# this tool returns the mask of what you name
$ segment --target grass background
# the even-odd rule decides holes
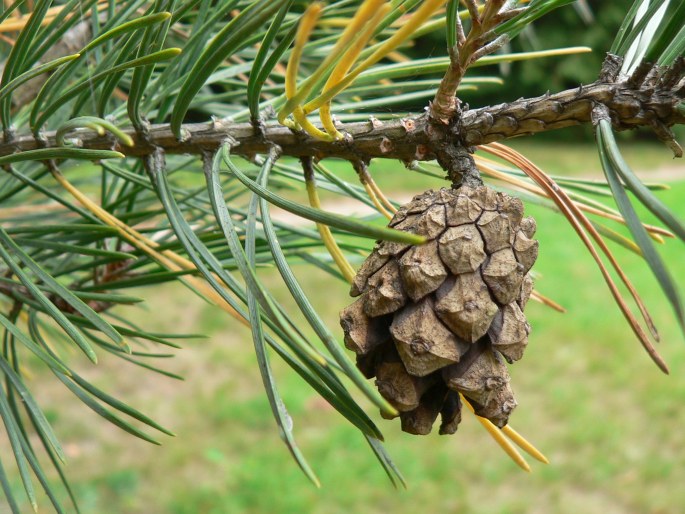
[[[282,394],[294,420],[296,440],[322,481],[322,489],[315,490],[302,475],[279,438],[261,384],[248,331],[183,289],[169,286],[135,292],[147,298],[147,310],[139,309],[138,318],[147,328],[173,332],[203,332],[209,338],[190,341],[163,367],[186,377],[182,383],[106,357],[98,366],[80,365],[84,377],[155,418],[178,435],[155,447],[130,437],[88,411],[47,375],[35,374],[33,388],[40,404],[48,413],[70,459],[66,469],[85,514],[306,513],[466,512],[471,513],[679,513],[685,503],[685,439],[682,428],[685,393],[685,345],[661,292],[640,259],[619,250],[623,263],[652,310],[664,340],[659,349],[671,366],[671,377],[663,376],[645,354],[621,316],[590,257],[564,219],[540,208],[526,207],[537,219],[540,257],[535,269],[542,275],[535,287],[569,309],[564,316],[532,301],[525,312],[534,328],[525,358],[510,368],[519,406],[510,422],[552,460],[548,467],[531,460],[533,471],[528,475],[515,466],[468,412],[455,436],[416,437],[400,432],[398,421],[389,422],[372,415],[385,434],[388,449],[408,481],[408,491],[394,491],[360,435],[276,359],[272,359]],[[593,146],[521,143],[517,147],[551,173],[596,176],[599,170]],[[627,160],[646,177],[666,178],[673,187],[659,196],[685,219],[685,187],[664,148],[632,143],[625,146]],[[315,304],[331,327],[338,327],[337,314],[349,301],[346,285],[308,268],[294,269]],[[385,162],[372,168],[381,188],[400,198],[440,184],[405,170],[400,163]],[[682,243],[671,241],[662,249],[682,289]],[[288,298],[273,270],[264,269],[261,275],[283,301]],[[342,166],[333,165],[337,172],[349,178],[354,175]]]

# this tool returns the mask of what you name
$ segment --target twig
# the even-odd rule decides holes
[[[453,120],[459,111],[459,106],[455,95],[468,67],[478,59],[499,49],[508,40],[503,36],[498,36],[492,29],[500,22],[498,17],[500,9],[506,4],[506,0],[488,0],[481,12],[475,0],[464,0],[471,19],[471,25],[468,35],[464,36],[459,14],[457,12],[457,32],[458,36],[456,48],[448,48],[451,59],[449,66],[440,84],[430,108],[430,114],[432,119],[447,126]]]
[[[424,115],[406,120],[395,120],[382,123],[360,122],[347,124],[342,127],[349,136],[346,141],[334,142],[321,141],[276,124],[265,125],[263,133],[257,132],[251,123],[237,124],[220,121],[201,124],[188,124],[183,126],[184,139],[178,141],[168,124],[153,125],[144,139],[131,128],[124,131],[134,139],[134,147],[116,146],[117,150],[130,157],[140,157],[151,154],[156,147],[162,147],[166,153],[200,154],[218,149],[228,136],[238,143],[232,150],[234,154],[248,157],[267,153],[274,144],[279,146],[286,156],[338,157],[352,161],[360,159],[383,158],[398,159],[406,161],[435,159],[433,148],[437,141]],[[480,145],[522,135],[537,133],[590,122],[592,105],[605,104],[609,110],[613,127],[618,131],[645,126],[652,127],[655,118],[665,126],[685,123],[685,111],[678,108],[685,97],[685,88],[653,91],[630,87],[626,82],[606,83],[599,81],[589,85],[551,95],[522,99],[506,104],[463,111],[457,125],[451,128],[451,138],[467,146]],[[57,147],[54,132],[45,132],[42,145],[31,135],[16,135],[11,143],[0,143],[0,156],[46,147]],[[94,149],[110,149],[116,144],[110,136],[100,137],[92,131],[74,131],[80,147]]]

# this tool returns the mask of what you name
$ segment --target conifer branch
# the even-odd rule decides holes
[[[347,134],[343,141],[321,141],[277,124],[266,124],[256,128],[252,123],[233,124],[227,121],[183,125],[182,140],[176,138],[168,124],[153,125],[144,135],[131,129],[123,131],[135,141],[132,147],[119,145],[112,136],[101,137],[92,131],[82,130],[71,134],[78,146],[89,149],[116,149],[129,157],[149,156],[158,147],[169,153],[199,154],[217,149],[227,138],[237,141],[232,152],[247,157],[267,152],[275,145],[280,146],[283,155],[297,157],[310,156],[318,158],[333,157],[351,160],[378,158],[392,158],[406,161],[435,159],[434,149],[444,138],[423,114],[415,117],[380,123],[376,121],[349,123],[339,127]],[[617,131],[642,127],[659,128],[658,135],[666,141],[671,133],[661,129],[685,123],[685,112],[679,107],[685,99],[682,67],[677,63],[671,68],[659,71],[664,80],[655,82],[652,73],[647,81],[636,86],[632,78],[613,83],[605,77],[589,85],[556,93],[475,109],[464,109],[448,130],[455,142],[468,146],[476,146],[523,135],[533,134],[591,122],[592,107],[599,104],[608,108],[613,126]],[[47,132],[40,141],[29,135],[16,136],[11,142],[0,143],[0,156],[43,147],[56,147],[56,132]],[[672,68],[678,68],[679,80],[674,80]]]

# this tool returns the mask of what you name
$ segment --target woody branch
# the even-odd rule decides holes
[[[560,92],[476,109],[464,109],[446,130],[455,145],[475,146],[518,136],[538,133],[591,122],[592,107],[599,104],[607,106],[614,129],[621,130],[649,127],[675,150],[670,126],[685,123],[685,59],[681,58],[669,68],[646,66],[639,69],[630,77],[618,81],[610,66],[605,66],[599,80],[591,84]],[[427,115],[421,115],[400,120],[359,122],[344,125],[343,129],[347,134],[346,140],[329,142],[319,140],[276,124],[267,124],[258,129],[251,123],[236,124],[224,121],[184,125],[180,141],[175,137],[168,124],[153,125],[145,135],[130,129],[126,131],[134,140],[134,147],[121,146],[110,136],[102,137],[86,129],[71,134],[80,147],[91,149],[115,149],[130,157],[140,157],[152,154],[157,148],[172,154],[200,154],[218,149],[228,137],[236,142],[233,153],[247,157],[266,152],[275,145],[279,146],[283,155],[296,157],[311,156],[317,158],[335,157],[354,161],[375,158],[389,158],[407,161],[434,159],[437,146],[445,143],[445,131],[439,130]],[[16,136],[11,142],[0,143],[0,156],[57,145],[55,132],[47,132],[39,141],[31,135]]]

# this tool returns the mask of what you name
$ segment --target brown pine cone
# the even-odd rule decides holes
[[[537,258],[538,242],[532,239],[536,226],[533,218],[523,218],[523,203],[518,199],[483,186],[474,188],[463,186],[458,189],[432,190],[417,196],[397,212],[388,226],[427,237],[427,243],[419,246],[383,241],[379,242],[359,270],[352,285],[351,295],[360,297],[340,313],[346,347],[357,354],[357,365],[368,378],[375,377],[378,390],[400,413],[402,430],[415,434],[429,434],[437,416],[441,414],[440,434],[454,434],[461,419],[460,392],[472,405],[477,413],[502,428],[516,405],[504,359],[510,363],[523,357],[530,328],[522,312],[533,288],[529,271]]]

